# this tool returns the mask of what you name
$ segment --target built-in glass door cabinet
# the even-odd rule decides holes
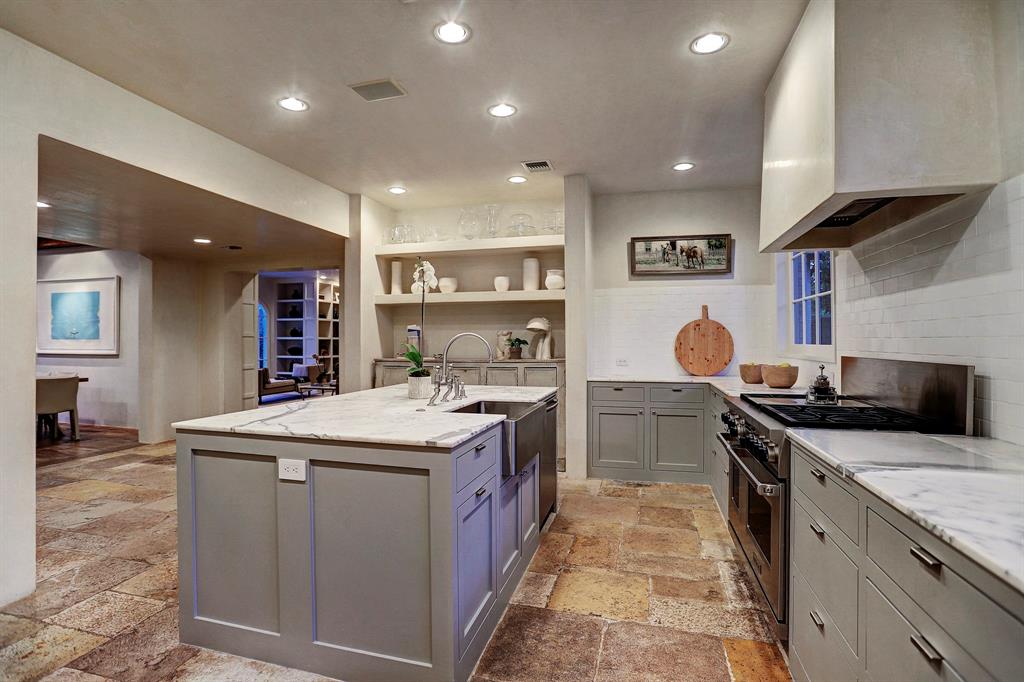
[[[273,284],[275,292],[274,364],[272,366],[275,374],[292,374],[293,366],[313,364],[312,355],[317,352],[317,341],[316,302],[317,292],[315,279],[311,274],[291,280],[270,280]]]
[[[707,482],[706,450],[705,389],[703,385],[657,383],[659,384],[591,382],[589,387],[588,476],[595,477],[658,481]]]
[[[316,316],[317,342],[317,351],[321,364],[326,370],[329,380],[335,380],[339,377],[340,355],[341,296],[339,283],[331,279],[335,274],[318,273],[317,283]]]

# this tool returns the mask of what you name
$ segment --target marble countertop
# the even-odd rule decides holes
[[[1024,593],[1024,447],[993,439],[958,436],[929,436],[921,434],[848,430],[788,429],[787,434],[842,475],[855,481],[934,534],[962,552],[1018,590]]]
[[[554,387],[498,386],[466,386],[468,398],[428,407],[426,399],[412,400],[407,397],[407,385],[391,386],[323,398],[267,405],[257,409],[178,422],[171,425],[178,430],[256,435],[280,438],[295,438],[449,448],[453,448],[502,421],[502,414],[452,414],[453,409],[482,400],[502,402],[537,402],[557,393]]]
[[[770,387],[765,384],[754,384],[744,383],[739,376],[704,376],[688,375],[647,377],[631,375],[627,376],[594,375],[588,377],[588,381],[595,382],[626,382],[649,383],[682,383],[705,384],[713,386],[729,397],[738,397],[743,393],[781,393],[804,394],[807,390],[806,386],[798,383],[795,387],[788,389],[779,389]]]

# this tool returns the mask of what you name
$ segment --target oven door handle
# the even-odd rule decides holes
[[[771,484],[760,482],[738,455],[734,451],[731,446],[722,433],[718,433],[717,438],[726,449],[734,463],[738,466],[745,476],[750,481],[758,495],[768,498],[781,496],[782,492],[782,488],[781,484]]]

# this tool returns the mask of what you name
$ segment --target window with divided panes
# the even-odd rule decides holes
[[[790,257],[790,342],[795,346],[831,346],[833,342],[833,256],[830,250],[793,252]]]

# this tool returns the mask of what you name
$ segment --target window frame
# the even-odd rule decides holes
[[[828,249],[802,249],[784,254],[785,258],[786,281],[785,290],[785,314],[781,316],[786,320],[784,354],[791,358],[834,363],[836,356],[836,286],[837,280],[835,251]],[[794,323],[794,303],[829,297],[831,314],[829,318],[831,344],[796,342]],[[821,252],[828,252],[830,261],[830,287],[828,291],[795,297],[793,262],[796,258],[805,254],[814,254],[815,260]],[[819,317],[816,338],[820,338],[821,327]],[[803,266],[800,271],[801,275],[804,271]]]

